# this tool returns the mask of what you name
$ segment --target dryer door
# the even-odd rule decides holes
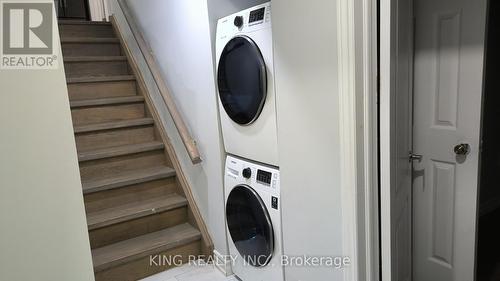
[[[274,251],[274,233],[272,223],[268,211],[261,198],[254,189],[246,185],[237,185],[229,194],[226,205],[226,213],[228,228],[232,239],[240,255],[251,265],[258,267],[267,265],[271,259]]]
[[[267,93],[267,79],[266,66],[260,50],[253,40],[246,36],[236,36],[227,43],[221,54],[218,66],[217,77],[219,96],[222,104],[229,117],[235,122],[241,125],[248,125],[255,121],[259,116],[263,108]]]

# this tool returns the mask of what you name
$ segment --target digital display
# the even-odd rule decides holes
[[[261,8],[250,12],[249,20],[249,24],[250,23],[258,21],[262,21],[264,19],[265,11],[265,7],[263,7]]]
[[[271,183],[272,173],[270,172],[265,171],[261,170],[257,170],[257,178],[256,178],[258,182],[264,183],[268,185],[272,184]]]

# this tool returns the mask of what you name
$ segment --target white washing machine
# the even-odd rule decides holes
[[[274,83],[273,52],[271,25],[271,3],[266,3],[231,15],[218,21],[216,36],[217,79],[222,131],[225,148],[228,153],[256,161],[278,166],[276,111],[276,105]]]
[[[280,185],[279,171],[275,167],[261,165],[234,157],[228,156],[226,160],[225,175],[225,196],[227,229],[230,255],[234,258],[233,271],[242,281],[284,281],[284,269],[281,265],[282,251]]]

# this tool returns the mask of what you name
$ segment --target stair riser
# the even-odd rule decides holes
[[[91,161],[80,162],[80,172],[82,180],[83,181],[113,177],[118,173],[122,174],[128,171],[132,172],[138,169],[154,167],[165,164],[165,155],[163,150],[154,151],[123,156]]]
[[[63,43],[62,48],[63,56],[107,56],[117,56],[121,55],[121,48],[119,44],[115,43]]]
[[[63,24],[59,26],[59,30],[61,38],[74,37],[89,37],[108,38],[115,37],[113,29],[111,25],[98,25],[94,24],[90,25],[72,24]]]
[[[87,194],[84,196],[86,212],[93,212],[138,201],[139,200],[144,200],[157,198],[163,195],[177,192],[178,188],[174,177],[168,179],[156,180],[154,181],[128,186],[120,188]]]
[[[132,96],[137,94],[137,90],[135,81],[117,81],[115,82],[102,82],[82,83],[78,83],[68,84],[69,99],[72,100],[92,99],[99,98],[115,97],[128,96]]]
[[[136,237],[177,225],[188,221],[187,207],[182,207],[157,214],[144,217],[128,221],[89,231],[90,244],[92,249],[105,246],[111,244]]]
[[[75,125],[90,124],[106,122],[110,121],[127,120],[141,118],[145,117],[145,108],[144,103],[140,103],[119,105],[112,105],[92,107],[78,108],[71,109],[73,124]]]
[[[65,69],[66,77],[96,76],[115,75],[125,75],[130,74],[129,71],[128,65],[126,61],[97,61],[95,62],[65,62]]]
[[[153,126],[143,126],[141,127],[133,127],[110,130],[76,134],[76,144],[78,151],[84,151],[92,149],[97,149],[123,145],[136,144],[148,142],[155,140],[155,132]]]
[[[96,273],[96,281],[135,281],[166,270],[173,267],[168,265],[158,266],[154,264],[150,265],[150,256],[148,256],[137,260]],[[199,240],[167,251],[156,253],[162,257],[182,255],[183,259],[182,258],[183,263],[189,262],[189,257],[199,255],[201,246],[201,242]]]

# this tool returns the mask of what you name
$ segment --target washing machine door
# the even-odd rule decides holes
[[[241,125],[248,125],[254,122],[259,116],[264,105],[267,93],[267,75],[265,62],[258,47],[252,39],[246,36],[236,36],[227,43],[222,52],[219,60],[217,76],[219,95],[222,104],[229,117],[235,122]]]
[[[240,254],[245,260],[249,264],[256,267],[261,267],[267,265],[271,259],[274,251],[274,233],[272,223],[269,214],[265,205],[261,198],[254,189],[246,185],[238,185],[232,189],[228,197],[226,205],[226,214],[228,227],[232,241]]]

